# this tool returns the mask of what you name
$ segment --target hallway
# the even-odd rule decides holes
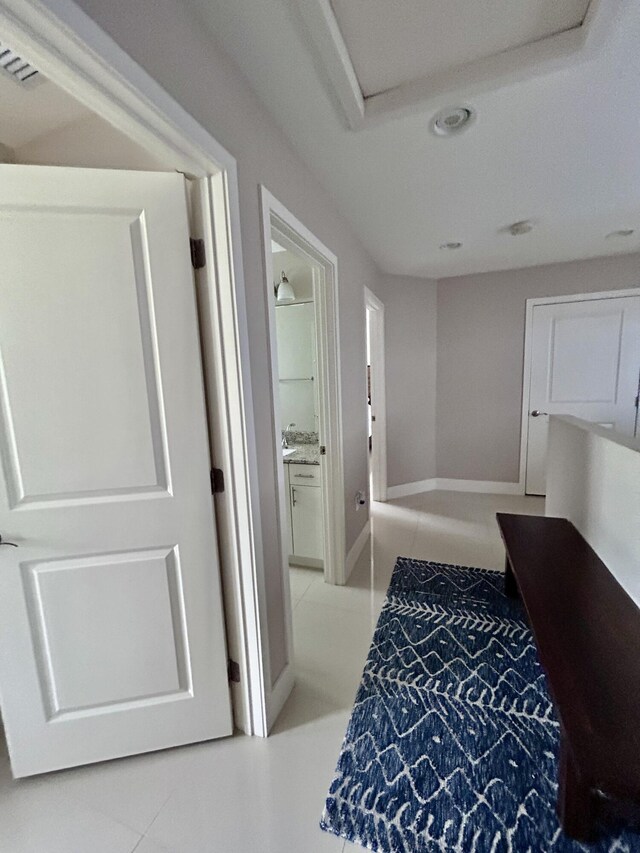
[[[442,492],[432,492],[372,506],[372,544],[364,550],[347,587],[328,587],[316,570],[293,569],[291,575],[297,675],[296,687],[268,740],[240,736],[13,782],[4,750],[0,756],[0,853],[181,853],[313,853],[351,849],[351,845],[321,831],[318,824],[378,614],[397,555],[497,569],[502,568],[504,556],[495,520],[495,511],[543,514],[545,502],[538,498]]]

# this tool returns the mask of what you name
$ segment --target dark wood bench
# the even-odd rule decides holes
[[[565,833],[584,842],[593,839],[599,813],[610,800],[631,804],[640,804],[640,610],[574,526],[566,519],[497,513],[497,518],[507,555],[505,585],[508,595],[521,595],[562,728],[557,811]]]

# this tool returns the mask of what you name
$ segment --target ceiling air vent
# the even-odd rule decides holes
[[[44,80],[44,78],[36,68],[18,54],[3,41],[0,39],[0,69],[10,76],[19,84],[32,86]]]

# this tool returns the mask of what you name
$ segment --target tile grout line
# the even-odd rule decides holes
[[[102,807],[97,805],[92,801],[86,800],[81,796],[77,794],[69,792],[62,794],[63,798],[80,806],[89,811],[101,816],[126,829],[131,832],[140,836],[133,850],[135,850],[145,835],[137,828],[117,817]]]
[[[170,801],[174,794],[176,789],[172,789],[171,791],[158,810],[153,818],[149,823],[144,831],[143,837],[146,837],[149,831],[169,801]]]

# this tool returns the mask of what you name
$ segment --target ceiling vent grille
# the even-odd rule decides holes
[[[0,68],[13,79],[22,85],[27,85],[32,86],[43,81],[44,77],[36,68],[18,54],[2,40],[0,40]]]

